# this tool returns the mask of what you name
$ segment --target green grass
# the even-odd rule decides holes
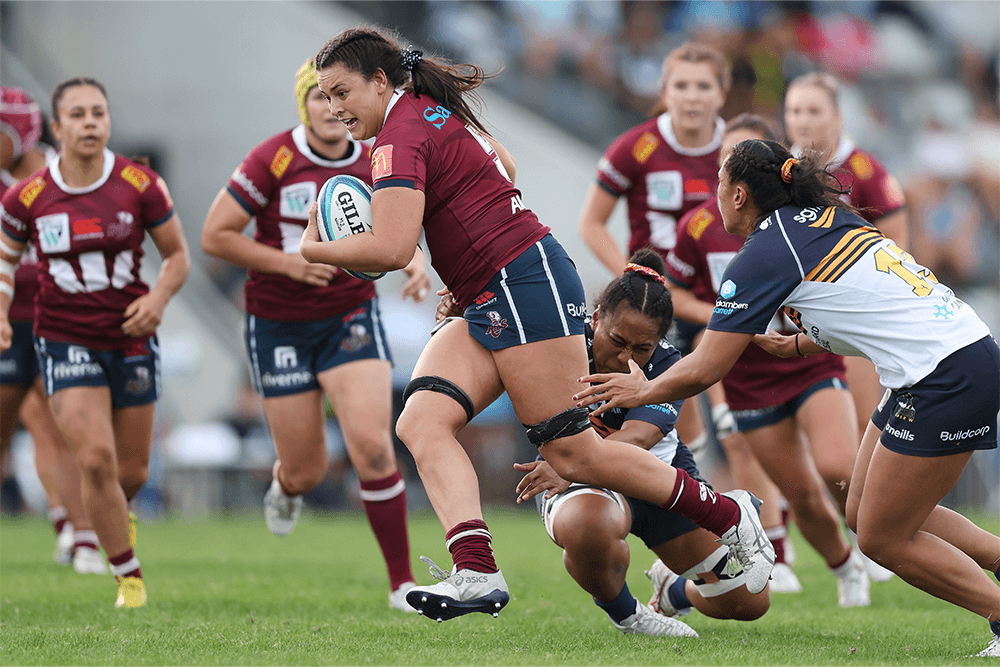
[[[115,586],[110,576],[79,575],[50,561],[55,537],[42,518],[0,520],[0,664],[148,665],[153,664],[234,665],[306,664],[403,665],[983,665],[1000,661],[963,658],[984,648],[990,636],[985,621],[895,580],[873,585],[871,608],[843,610],[836,605],[836,583],[817,557],[796,535],[798,561],[794,567],[806,590],[800,595],[773,595],[771,610],[753,623],[721,622],[694,613],[684,619],[701,634],[700,640],[621,636],[563,569],[560,550],[550,542],[535,514],[528,512],[494,512],[488,515],[499,562],[511,587],[512,601],[497,620],[479,613],[439,624],[387,608],[387,580],[379,552],[363,516],[304,517],[290,537],[279,539],[267,533],[262,516],[198,523],[173,521],[140,523],[138,550],[151,599],[146,609],[114,610]],[[450,567],[440,526],[431,515],[411,518],[410,530],[415,573],[422,584],[432,580],[416,557],[425,554]],[[633,567],[628,576],[630,588],[645,602],[651,589],[641,570],[654,558],[638,541],[632,542]],[[979,513],[973,519],[995,532],[999,518]]]

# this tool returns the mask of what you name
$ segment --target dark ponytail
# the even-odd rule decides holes
[[[663,260],[657,252],[647,248],[636,250],[629,260],[629,264],[623,275],[609,284],[598,299],[596,306],[607,315],[613,313],[623,304],[659,323],[659,334],[661,338],[667,333],[673,320],[673,307],[670,293],[665,285],[664,272],[665,268]]]
[[[390,86],[411,90],[417,95],[426,94],[433,98],[467,124],[471,124],[485,134],[489,134],[470,105],[470,100],[478,111],[483,105],[475,90],[487,79],[497,74],[487,75],[482,68],[471,64],[453,65],[440,58],[423,56],[421,52],[403,50],[396,32],[380,27],[358,27],[345,30],[325,44],[315,58],[316,70],[320,71],[339,63],[351,71],[358,73],[366,80],[371,80],[378,68],[384,72]]]
[[[758,208],[765,214],[789,205],[793,205],[804,208],[836,206],[857,213],[856,209],[839,197],[850,192],[818,161],[815,153],[808,152],[796,160],[782,144],[773,141],[747,140],[738,144],[725,162],[723,167],[730,183],[740,182],[744,183]]]

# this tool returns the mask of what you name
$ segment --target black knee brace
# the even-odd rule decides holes
[[[524,425],[529,441],[539,447],[550,441],[582,432],[593,426],[589,416],[589,409],[585,407],[574,407],[558,414],[541,423],[530,425]]]
[[[444,394],[454,399],[465,411],[467,415],[467,421],[471,421],[474,415],[474,409],[472,401],[464,391],[454,383],[446,379],[436,376],[422,376],[410,380],[403,393],[403,404],[415,391],[428,390]]]

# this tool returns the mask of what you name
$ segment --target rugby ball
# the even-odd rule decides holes
[[[337,175],[326,181],[319,191],[317,217],[319,236],[325,242],[336,241],[350,236],[372,230],[372,217],[371,202],[372,190],[364,181],[349,175]],[[363,272],[344,269],[347,273],[364,280],[375,280],[384,276],[386,272]]]

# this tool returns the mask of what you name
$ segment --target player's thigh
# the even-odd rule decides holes
[[[873,363],[864,357],[845,356],[844,361],[846,372],[846,379],[855,405],[858,423],[869,421],[884,392]]]
[[[741,432],[747,443],[765,471],[782,493],[792,502],[822,483],[811,454],[802,442],[793,418],[787,417],[775,423]]]
[[[468,396],[475,416],[499,397],[504,390],[493,356],[469,334],[467,321],[454,318],[446,323],[433,334],[421,354],[412,374],[413,379],[432,376],[443,378],[460,388]],[[404,432],[425,427],[444,428],[454,433],[467,423],[468,417],[464,407],[450,395],[436,391],[420,390],[409,394],[397,427],[400,437],[405,441]]]
[[[322,389],[316,388],[301,392],[263,398],[262,403],[265,416],[278,456],[287,471],[290,467],[309,467],[314,464],[322,466],[325,471],[326,463],[325,434],[324,428],[325,420]]]
[[[514,346],[492,352],[500,376],[519,420],[525,424],[536,424],[547,420],[557,414],[575,407],[572,397],[581,387],[578,379],[589,373],[586,347],[583,335],[571,335]]]
[[[589,547],[606,545],[626,538],[631,524],[631,513],[627,503],[618,493],[604,489],[587,489],[581,492],[581,487],[574,485],[565,493],[565,500],[558,497],[548,500],[555,505],[548,520],[547,527],[554,542],[566,550],[581,551]]]
[[[857,421],[852,398],[848,390],[829,387],[815,392],[806,399],[796,412],[795,420],[808,439],[817,468],[825,479],[833,478],[849,480],[852,472],[859,444],[859,437],[857,433]]]
[[[19,414],[21,421],[25,428],[31,435],[35,446],[36,456],[36,463],[40,461],[42,465],[55,466],[59,449],[68,449],[56,422],[47,398],[40,378],[26,391]]]
[[[389,473],[395,466],[391,434],[392,405],[391,364],[385,359],[364,359],[343,364],[326,370],[318,374],[317,379],[329,398],[331,405],[343,432],[348,453],[356,468],[364,468],[367,473]]]
[[[117,455],[115,447],[115,433],[112,419],[111,392],[107,386],[70,386],[58,390],[48,397],[55,419],[67,442],[76,454],[84,471],[92,473],[98,470],[117,470]]]
[[[5,452],[16,429],[20,410],[28,390],[28,386],[16,384],[0,384],[0,454]]]
[[[845,511],[845,517],[850,528],[857,533],[857,518],[862,496],[867,483],[867,474],[870,463],[881,432],[875,425],[869,422],[860,444],[852,474]]]

